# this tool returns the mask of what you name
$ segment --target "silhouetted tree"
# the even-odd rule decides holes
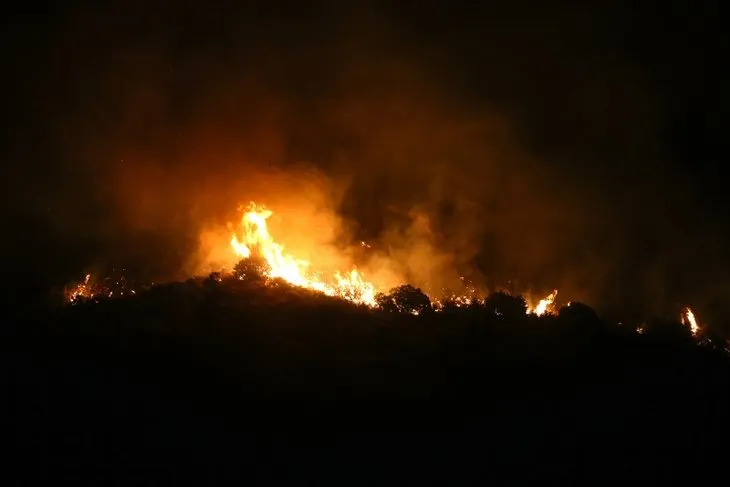
[[[693,337],[690,327],[674,320],[652,319],[647,322],[644,328],[645,334],[664,341],[683,342],[691,342]]]
[[[580,337],[593,339],[605,329],[603,322],[593,308],[581,302],[572,302],[567,305],[560,308],[558,312],[558,322],[566,331],[570,333],[576,338]]]
[[[487,315],[494,315],[502,317],[507,320],[511,320],[524,318],[527,313],[527,304],[525,299],[519,295],[513,295],[500,291],[491,293],[484,301],[483,305],[486,311]]]
[[[441,312],[446,313],[456,313],[460,311],[461,305],[453,299],[446,299],[441,302],[439,308]]]
[[[262,258],[252,256],[251,258],[243,259],[238,262],[234,267],[233,272],[235,278],[242,280],[261,280],[265,278],[265,272],[267,268],[267,262]]]
[[[567,305],[560,308],[558,313],[558,317],[565,322],[586,323],[600,323],[600,319],[594,309],[584,303],[576,302],[572,302]]]
[[[432,309],[430,300],[427,295],[417,288],[407,284],[392,289],[388,294],[380,293],[375,297],[380,309],[391,312],[399,312],[417,314],[421,314]]]

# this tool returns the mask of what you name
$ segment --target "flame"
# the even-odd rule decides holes
[[[693,335],[697,335],[700,329],[693,311],[688,307],[686,307],[683,312],[681,316],[681,321],[683,325],[688,325]]]
[[[92,275],[87,273],[83,281],[74,285],[66,291],[66,299],[69,303],[73,304],[83,299],[89,299],[93,297],[94,293],[92,288],[89,283]]]
[[[529,312],[534,314],[538,316],[541,316],[547,313],[551,313],[553,307],[554,301],[558,293],[556,288],[551,294],[539,301],[539,303]]]
[[[242,214],[238,226],[228,225],[230,238],[225,237],[217,248],[226,248],[227,260],[233,256],[243,265],[240,269],[236,266],[235,273],[243,279],[251,273],[270,279],[279,279],[291,285],[322,293],[328,296],[337,297],[356,304],[376,308],[380,305],[375,296],[388,293],[366,279],[364,275],[354,267],[348,271],[315,271],[309,261],[298,258],[285,250],[283,245],[275,240],[269,230],[267,222],[274,212],[264,206],[252,202],[246,207],[239,208]],[[120,297],[137,294],[124,276],[114,278],[110,276],[100,280],[86,274],[85,279],[68,287],[64,295],[68,303],[73,304],[89,300],[97,303],[99,299]],[[439,298],[430,297],[432,307],[437,311],[450,307],[470,307],[481,303],[483,294],[472,282],[461,277],[463,289],[453,292],[443,288]],[[553,303],[558,291],[554,291],[528,311],[539,316],[552,312]],[[360,241],[360,246],[366,249],[372,248],[368,242]],[[216,252],[218,260],[223,256]],[[223,269],[216,264],[216,269]]]
[[[231,248],[237,257],[247,259],[255,255],[263,258],[267,265],[264,274],[270,278],[280,278],[292,285],[317,291],[327,295],[339,297],[354,303],[373,307],[378,306],[375,297],[378,291],[373,284],[365,280],[363,275],[354,268],[348,272],[334,272],[328,280],[311,270],[309,262],[295,257],[285,252],[284,247],[275,241],[268,229],[267,221],[274,213],[270,210],[252,202],[243,213],[238,232],[234,231],[230,241]]]
[[[436,299],[432,301],[433,308],[437,311],[442,311],[447,305],[452,306],[458,308],[467,307],[472,305],[478,301],[476,297],[465,295],[459,295],[453,294],[440,299]]]
[[[101,299],[108,298],[116,298],[136,295],[136,292],[124,276],[108,276],[103,279],[96,277],[92,279],[92,275],[87,273],[82,281],[74,283],[69,286],[65,289],[65,298],[67,303],[74,305],[86,301],[90,301],[97,302]]]

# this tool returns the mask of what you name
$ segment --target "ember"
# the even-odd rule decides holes
[[[117,298],[136,295],[136,291],[124,274],[126,269],[117,270],[113,268],[111,274],[100,280],[96,279],[88,272],[82,281],[72,284],[66,288],[65,293],[66,301],[70,304],[78,304],[84,302],[97,302],[102,299]]]

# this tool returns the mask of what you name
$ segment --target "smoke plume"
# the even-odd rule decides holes
[[[509,285],[540,293],[559,287],[562,295],[610,310],[623,306],[640,316],[652,309],[672,310],[685,296],[696,299],[725,277],[698,275],[697,266],[720,268],[717,229],[697,218],[691,195],[681,188],[682,175],[665,164],[661,101],[650,79],[618,49],[618,41],[603,22],[608,12],[542,12],[539,24],[510,8],[467,15],[454,6],[416,13],[369,2],[318,2],[307,7],[255,5],[203,11],[181,6],[153,11],[141,4],[109,9],[70,10],[41,24],[27,19],[25,28],[7,33],[7,43],[26,43],[38,70],[17,56],[13,61],[28,74],[15,107],[24,115],[10,156],[16,166],[8,175],[11,212],[28,228],[44,228],[49,247],[67,256],[65,268],[48,255],[37,266],[59,276],[79,267],[116,259],[149,273],[171,278],[228,264],[221,242],[230,237],[226,224],[237,220],[236,208],[253,200],[275,211],[269,226],[288,249],[327,268],[359,264],[374,280],[390,285],[405,280],[432,290],[450,286],[464,275],[486,289]],[[28,236],[18,235],[18,248],[27,247]],[[447,25],[443,19],[450,15],[461,20]],[[44,33],[31,44],[31,32]]]

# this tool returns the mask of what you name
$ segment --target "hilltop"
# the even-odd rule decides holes
[[[156,286],[134,296],[27,313],[3,330],[3,359],[10,409],[2,414],[13,427],[14,451],[33,466],[31,477],[47,481],[69,475],[97,479],[185,479],[189,468],[212,478],[243,470],[245,475],[297,479],[300,474],[345,475],[339,478],[399,478],[393,467],[408,480],[502,476],[535,481],[548,474],[569,481],[638,472],[656,479],[681,473],[699,474],[724,452],[730,364],[722,348],[693,337],[688,328],[678,323],[653,323],[642,333],[605,323],[589,308],[578,303],[542,317],[516,312],[510,297],[494,295],[484,303],[419,313],[375,310],[274,281],[208,278]]]

